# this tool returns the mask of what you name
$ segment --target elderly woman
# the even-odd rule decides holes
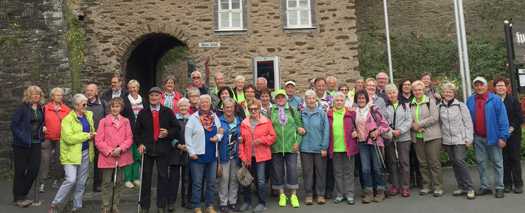
[[[430,72],[425,72],[421,74],[421,76],[420,80],[424,83],[425,87],[425,94],[427,97],[431,97],[435,99],[437,101],[439,101],[441,98],[440,94],[436,91],[436,89],[433,84],[432,80],[432,76]]]
[[[355,91],[351,91],[347,85],[345,84],[343,84],[339,86],[338,91],[339,91],[346,95],[345,102],[345,107],[348,108],[352,108],[353,106]]]
[[[375,104],[368,102],[372,99],[368,95],[370,91],[358,91],[355,96],[356,110],[356,129],[353,133],[353,137],[357,139],[358,143],[361,163],[361,170],[364,182],[364,196],[361,203],[382,202],[385,197],[385,189],[386,185],[383,176],[384,163],[382,155],[384,146],[382,134],[389,130],[388,124],[379,109]],[[374,185],[376,193],[374,197]]]
[[[216,107],[216,112],[218,116],[222,116],[223,112],[223,104],[226,99],[233,99],[234,101],[236,100],[232,98],[234,97],[233,92],[229,87],[223,87],[219,88],[219,96],[220,100],[217,106]],[[244,119],[245,117],[245,113],[241,106],[241,105],[236,102],[235,105],[235,115],[241,117],[239,118]]]
[[[163,92],[161,96],[161,104],[166,107],[172,110],[173,110],[174,113],[178,111],[176,104],[183,96],[180,92],[176,91],[175,87],[175,83],[176,81],[175,77],[170,75],[171,76],[167,76],[163,82]]]
[[[270,117],[271,110],[272,106],[271,99],[271,91],[265,88],[260,91],[259,90],[261,105],[262,105],[261,110],[262,115],[263,115],[266,117]]]
[[[434,98],[425,95],[425,84],[421,81],[416,81],[412,83],[412,87],[414,99],[410,102],[413,120],[411,135],[412,141],[415,145],[416,154],[419,164],[422,177],[422,188],[420,191],[420,195],[425,195],[431,192],[431,187],[433,187],[433,194],[435,197],[439,197],[443,195],[442,184],[442,176],[440,159],[441,141],[441,130],[439,122],[439,111]]]
[[[355,205],[354,192],[354,157],[358,152],[357,144],[352,135],[355,128],[355,112],[349,109],[345,108],[344,104],[346,95],[340,92],[337,92],[334,98],[334,104],[332,109],[328,113],[328,123],[330,128],[329,133],[329,152],[330,156],[333,160],[333,164],[336,196],[334,203],[340,203],[346,200],[349,205]]]
[[[367,80],[366,78],[366,91],[368,96],[370,100],[366,102],[369,102],[377,107],[378,107],[379,112],[381,112],[381,114],[384,114],[384,111],[386,107],[386,104],[387,100],[384,100],[384,98],[378,95],[377,92],[377,83],[376,79],[372,78],[368,78]],[[355,95],[354,98],[355,100]]]
[[[63,178],[63,170],[60,164],[59,159],[60,126],[61,122],[65,116],[69,113],[70,109],[68,106],[63,103],[64,91],[62,88],[57,87],[52,89],[50,93],[51,99],[43,108],[44,115],[45,139],[42,145],[42,156],[40,168],[40,180],[48,180],[50,170],[53,176],[53,187],[58,188],[58,179]],[[39,190],[41,193],[45,191],[45,183],[41,182]]]
[[[207,212],[215,212],[213,205],[216,188],[217,154],[217,143],[222,140],[224,130],[217,115],[211,109],[211,97],[208,95],[200,95],[199,110],[191,115],[184,129],[185,140],[190,158],[190,165],[192,181],[192,205],[196,213],[201,212],[201,197],[204,185],[206,185],[205,206]]]
[[[494,82],[495,93],[502,98],[505,105],[510,126],[509,129],[510,133],[510,137],[507,141],[506,145],[503,149],[504,179],[504,190],[507,194],[512,191],[517,194],[523,193],[523,183],[520,159],[521,141],[522,135],[521,126],[523,123],[523,114],[519,100],[508,93],[511,88],[510,83],[508,79],[498,78]]]
[[[238,104],[242,103],[245,99],[244,93],[245,81],[245,77],[240,75],[239,75],[234,78],[235,85],[232,92],[233,92],[233,96],[232,97]]]
[[[140,85],[138,81],[133,79],[128,82],[128,95],[124,99],[125,106],[123,116],[129,119],[131,126],[133,131],[138,114],[144,107],[143,99],[139,93],[140,89]],[[131,147],[131,154],[132,152],[134,162],[128,166],[123,168],[124,176],[125,186],[129,188],[140,187],[140,163],[141,157],[139,152],[138,152],[136,144],[133,143]]]
[[[189,157],[187,151],[187,146],[183,143],[176,143],[176,151],[178,151],[183,155],[179,157],[179,161],[181,172],[181,206],[188,209],[191,209],[191,180],[189,164]],[[180,127],[182,127],[182,135],[184,135],[184,128],[186,125],[188,120],[191,115],[189,111],[190,105],[190,101],[186,98],[182,98],[178,101],[177,106],[179,109],[175,116]],[[169,187],[173,187],[170,191],[169,204],[175,203],[178,190],[174,187],[178,187],[178,182],[173,180]],[[172,160],[177,160],[176,158],[172,158]]]
[[[290,192],[290,202],[292,207],[297,208],[299,207],[299,201],[296,193],[298,188],[297,163],[297,154],[299,150],[299,145],[301,140],[301,136],[306,133],[303,127],[303,123],[299,111],[288,106],[287,101],[287,96],[285,91],[283,89],[275,91],[275,100],[276,104],[271,108],[269,114],[273,124],[277,137],[275,142],[272,146],[272,172],[271,177],[272,185],[272,189],[279,190],[279,207],[285,207],[288,199],[285,193],[285,186]]]
[[[238,156],[238,149],[240,137],[240,128],[241,118],[235,114],[235,108],[236,104],[233,99],[229,98],[224,100],[223,104],[224,106],[224,112],[221,117],[220,115],[221,125],[224,129],[224,136],[219,145],[219,158],[220,166],[222,169],[222,175],[219,179],[220,212],[237,211],[237,197],[239,186],[236,174],[240,167],[240,164]]]
[[[82,206],[82,201],[89,170],[89,163],[93,160],[94,154],[93,140],[96,135],[93,120],[93,112],[86,110],[88,99],[82,94],[76,94],[73,98],[73,110],[62,120],[61,127],[60,156],[61,163],[64,167],[65,174],[65,178],[50,206],[49,212],[58,212],[57,205],[63,203],[70,191],[74,188],[73,211],[78,211]]]
[[[266,162],[270,161],[272,157],[271,152],[271,146],[275,141],[276,135],[270,120],[260,114],[261,104],[259,100],[253,100],[247,107],[250,112],[250,116],[242,121],[240,134],[242,138],[241,143],[239,146],[239,157],[244,168],[248,168],[255,179],[256,188],[258,200],[258,205],[254,208],[254,212],[263,212],[266,208],[266,181],[265,170]],[[240,211],[245,211],[251,208],[251,186],[243,186],[244,202],[240,208]]]
[[[200,94],[208,94],[208,90],[209,90],[205,83],[204,84],[202,74],[200,71],[196,70],[190,74],[192,83],[185,89],[189,92],[190,89],[195,89],[199,90]]]
[[[110,114],[100,121],[95,140],[96,147],[99,151],[98,166],[101,170],[103,178],[102,189],[102,212],[107,213],[118,212],[119,199],[122,176],[122,170],[117,168],[122,168],[133,163],[133,157],[130,149],[132,144],[132,135],[130,121],[121,115],[121,113],[124,108],[124,102],[122,98],[118,97],[109,100]],[[112,186],[114,172],[117,172],[116,187]]]
[[[34,181],[38,175],[41,157],[41,144],[44,139],[44,113],[41,105],[43,93],[39,86],[30,86],[24,91],[23,100],[23,104],[16,109],[11,121],[11,129],[13,136],[14,168],[13,190],[14,200],[18,207],[27,207],[33,203],[25,197],[29,192]]]
[[[388,191],[389,196],[394,196],[400,193],[404,197],[410,197],[410,155],[411,145],[410,130],[412,123],[412,118],[409,103],[401,103],[398,98],[398,88],[393,84],[385,85],[385,92],[389,100],[389,103],[386,108],[384,116],[388,123],[393,137],[385,145],[385,150],[387,158],[388,166],[390,169],[391,185]]]
[[[317,200],[318,204],[326,204],[325,194],[326,172],[326,160],[329,141],[329,127],[328,118],[326,112],[318,105],[315,92],[312,90],[305,91],[305,100],[306,106],[302,112],[301,117],[303,122],[304,128],[307,133],[303,137],[300,145],[301,157],[301,162],[303,174],[305,195],[306,196],[304,201],[306,205],[313,205],[313,192],[318,195]]]
[[[456,86],[451,83],[447,82],[442,85],[442,101],[439,105],[440,122],[442,133],[442,142],[448,154],[449,158],[452,162],[455,176],[459,188],[453,192],[453,196],[461,196],[466,194],[468,199],[475,199],[475,194],[472,182],[465,159],[467,146],[470,147],[473,141],[473,125],[470,114],[466,105],[455,98]]]

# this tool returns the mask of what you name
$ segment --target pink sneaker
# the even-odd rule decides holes
[[[398,187],[390,186],[390,188],[388,190],[388,195],[391,196],[396,196],[399,192],[400,191],[396,188]]]
[[[409,197],[410,197],[410,190],[408,189],[401,189],[401,196],[406,198]]]

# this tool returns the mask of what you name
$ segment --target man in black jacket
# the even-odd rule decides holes
[[[138,151],[144,154],[142,187],[140,203],[143,212],[148,212],[150,205],[151,184],[153,168],[154,164],[157,163],[157,174],[158,178],[157,187],[157,206],[160,212],[167,212],[166,209],[168,194],[168,174],[169,160],[168,155],[172,148],[171,141],[176,138],[182,141],[181,129],[176,121],[173,111],[161,105],[160,102],[162,90],[158,87],[154,87],[149,90],[149,103],[145,105],[144,109],[140,111],[137,117],[134,134],[134,140],[138,147]]]
[[[123,81],[122,76],[118,75],[120,74],[116,74],[112,77],[111,82],[111,89],[107,90],[102,94],[101,99],[105,102],[106,106],[112,98],[119,97],[125,99],[127,95],[127,92],[122,86]]]

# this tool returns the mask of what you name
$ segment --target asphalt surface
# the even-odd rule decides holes
[[[505,194],[505,198],[501,199],[497,199],[492,196],[486,196],[478,197],[474,200],[468,200],[463,197],[455,197],[450,194],[455,188],[455,182],[454,175],[451,168],[444,168],[445,194],[441,197],[435,198],[430,195],[424,196],[420,196],[417,189],[412,189],[412,196],[409,198],[403,198],[399,196],[388,198],[383,203],[360,204],[359,193],[357,191],[357,201],[356,205],[351,206],[345,203],[335,204],[331,201],[324,205],[316,205],[308,206],[301,204],[301,207],[296,209],[290,207],[282,208],[278,208],[276,198],[269,197],[267,212],[285,212],[289,213],[298,212],[315,212],[336,213],[340,212],[385,213],[417,213],[421,212],[430,213],[442,213],[455,212],[470,213],[504,213],[525,212],[525,194]],[[22,209],[14,206],[12,202],[12,183],[4,181],[0,183],[0,191],[4,196],[0,196],[0,213],[9,213],[13,212],[28,213],[37,213],[47,212],[50,201],[57,191],[52,189],[40,194],[38,199],[42,201],[42,205]],[[120,210],[125,213],[133,213],[137,212],[137,208],[138,190],[128,189],[123,192]],[[91,193],[91,187],[88,187],[84,201],[84,208],[79,212],[91,213],[100,212],[100,193]],[[476,187],[479,187],[479,177],[476,169],[472,168],[471,173]],[[71,200],[61,212],[69,212],[71,205]],[[176,212],[192,212],[177,206]],[[33,199],[33,192],[28,196]],[[154,208],[149,212],[157,212]]]

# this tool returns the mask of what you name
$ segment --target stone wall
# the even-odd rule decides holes
[[[283,17],[281,13],[281,0],[248,1],[248,28],[247,32],[231,33],[214,33],[213,0],[190,0],[168,1],[146,0],[137,1],[123,0],[112,1],[91,1],[82,5],[82,11],[86,16],[85,26],[88,39],[88,48],[86,70],[82,74],[82,79],[95,78],[108,83],[108,78],[113,71],[124,72],[127,58],[143,36],[153,33],[166,33],[176,38],[187,46],[191,56],[198,60],[209,56],[211,71],[220,70],[225,73],[230,83],[234,76],[240,74],[245,75],[248,81],[253,80],[253,57],[258,56],[279,56],[281,80],[296,79],[303,90],[307,85],[307,80],[315,76],[336,75],[342,81],[349,82],[359,76],[357,54],[356,18],[354,0],[315,0],[315,19],[317,24],[315,29],[307,30],[288,31],[283,29]],[[198,42],[220,41],[222,47],[215,49],[198,48]]]
[[[15,108],[20,104],[23,91],[28,85],[35,84],[41,86],[46,93],[53,87],[57,86],[70,87],[70,75],[68,68],[67,50],[64,35],[65,30],[62,12],[63,7],[62,0],[0,0],[0,80],[2,87],[0,95],[0,177],[10,173],[4,171],[12,166],[9,156],[11,152],[11,133],[9,129],[10,118]]]

